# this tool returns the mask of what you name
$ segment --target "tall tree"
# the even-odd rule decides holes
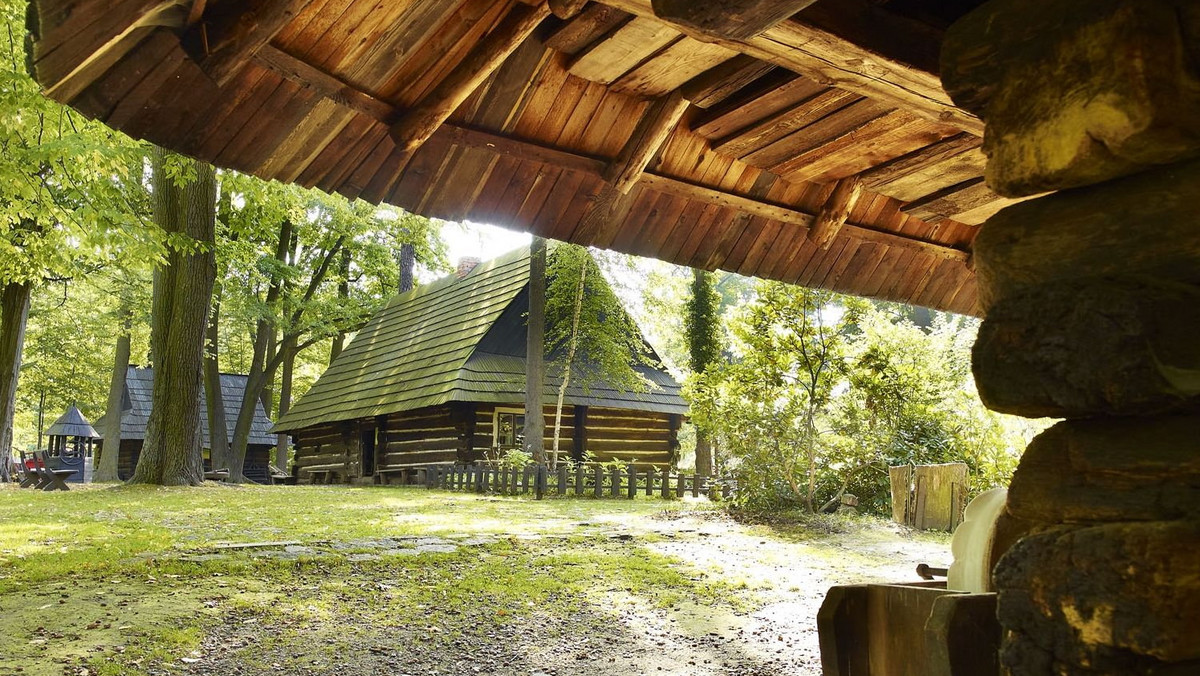
[[[648,361],[648,351],[637,328],[604,278],[588,249],[575,245],[559,244],[554,249],[548,272],[549,280],[546,303],[546,352],[552,356],[553,369],[561,378],[556,409],[551,462],[556,465],[561,425],[561,412],[567,389],[573,382],[584,389],[600,381],[621,391],[645,390],[647,382],[634,368]]]
[[[104,440],[103,449],[93,474],[93,482],[114,482],[119,480],[119,452],[122,437],[121,430],[123,396],[126,384],[126,376],[131,357],[132,308],[125,307],[121,309],[124,317],[122,329],[117,338],[112,372],[107,400],[106,415],[103,428],[98,431]]]
[[[543,391],[545,380],[545,366],[544,361],[546,314],[546,268],[547,244],[544,238],[534,237],[530,245],[529,277],[530,281],[527,321],[525,404],[524,449],[538,464],[546,461],[544,442]]]
[[[21,366],[22,341],[32,293],[45,279],[66,279],[108,261],[117,254],[152,257],[158,254],[139,247],[137,240],[154,241],[153,232],[143,227],[129,194],[139,191],[143,150],[137,144],[46,99],[25,69],[24,26],[25,3],[6,0],[0,3],[0,15],[9,39],[0,42],[0,269],[0,297],[4,304],[0,343],[0,457],[11,457],[14,398]]]
[[[689,352],[689,365],[692,373],[702,375],[721,357],[721,331],[719,309],[721,298],[717,291],[713,273],[698,268],[693,270],[693,280],[690,294],[685,306],[685,330]],[[696,451],[695,462],[697,475],[710,476],[713,469],[713,443],[709,430],[696,426]]]
[[[145,441],[131,482],[170,485],[199,485],[203,480],[203,463],[200,442],[200,392],[204,342],[215,275],[215,242],[216,178],[212,165],[170,155],[163,149],[152,151],[152,179],[155,220],[166,234],[170,245],[167,261],[155,271],[151,321],[151,352],[155,370]]]

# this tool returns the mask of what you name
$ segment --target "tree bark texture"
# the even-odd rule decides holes
[[[105,424],[99,431],[104,439],[102,452],[99,456],[93,477],[93,482],[119,482],[119,451],[121,443],[121,422],[123,417],[122,404],[131,352],[132,310],[125,306],[122,313],[124,317],[121,334],[117,338],[114,362],[107,402]]]
[[[401,245],[399,253],[399,292],[404,293],[414,288],[415,251],[415,246],[410,243],[405,243]]]
[[[272,344],[275,336],[274,323],[267,317],[262,317],[257,322],[253,355],[246,386],[236,420],[228,466],[230,482],[241,483],[245,482],[244,467],[249,438],[256,406],[269,382],[267,364],[273,354]],[[292,222],[285,220],[281,223],[279,237],[275,254],[276,261],[282,264],[286,262],[292,239]],[[272,277],[266,296],[267,312],[274,312],[282,290],[282,281],[277,277]]]
[[[695,470],[697,475],[702,476],[712,476],[713,462],[712,443],[707,434],[697,428],[696,435]]]
[[[200,394],[205,332],[216,269],[214,257],[216,180],[213,166],[194,161],[195,177],[183,187],[166,174],[167,151],[157,147],[152,154],[155,221],[169,234],[181,235],[198,246],[189,250],[173,248],[168,255],[166,264],[155,271],[151,328],[151,342],[155,371],[151,400],[152,404],[144,446],[131,482],[167,485],[199,485],[203,480],[203,464],[200,443]]]
[[[338,297],[344,303],[349,299],[349,281],[351,257],[350,249],[345,249],[341,252],[339,267],[339,274]],[[332,338],[330,357],[330,364],[339,356],[345,345],[346,334],[340,331]],[[280,410],[280,418],[284,411]]]
[[[219,321],[222,290],[219,284],[213,294],[212,308],[207,325],[205,353],[203,369],[205,399],[208,417],[211,467],[215,470],[226,466],[229,452],[229,444],[227,420],[220,378],[219,355]]]
[[[543,390],[545,375],[544,348],[546,286],[546,239],[535,236],[531,244],[529,298],[527,319],[526,376],[524,444],[525,449],[537,463],[545,463],[543,400]]]
[[[295,360],[297,356],[296,341],[293,339],[286,342],[282,348],[284,355],[282,366],[278,415],[280,418],[288,412],[291,402]],[[279,434],[276,446],[274,466],[282,470],[287,471],[289,438],[288,434]]]
[[[15,408],[15,398],[32,289],[30,283],[7,283],[0,292],[0,472],[8,473],[11,458],[13,441],[13,423]]]

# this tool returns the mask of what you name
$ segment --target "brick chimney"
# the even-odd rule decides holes
[[[481,263],[481,259],[474,257],[464,257],[459,259],[457,269],[455,274],[458,279],[462,279]]]

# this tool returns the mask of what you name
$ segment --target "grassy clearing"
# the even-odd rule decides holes
[[[666,503],[656,500],[614,501],[491,498],[402,488],[290,487],[212,487],[192,489],[134,487],[90,488],[62,494],[0,489],[0,674],[21,665],[26,673],[134,674],[186,672],[219,640],[245,669],[301,668],[312,672],[335,667],[348,642],[375,631],[433,645],[450,644],[483,625],[500,627],[546,613],[559,617],[604,609],[593,621],[602,622],[624,604],[663,609],[682,602],[716,605],[731,594],[729,588],[645,547],[655,538],[613,539],[606,534],[670,510],[687,513],[712,509],[704,503]],[[486,536],[486,543],[412,555],[409,550],[373,550],[372,538]],[[298,543],[299,554],[285,558],[266,557],[261,549],[223,550],[220,545],[266,541]],[[253,638],[237,645],[238,626]]]

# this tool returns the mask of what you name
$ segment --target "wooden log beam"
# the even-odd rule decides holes
[[[537,27],[550,13],[549,6],[545,3],[535,6],[518,4],[471,50],[463,61],[456,67],[415,107],[404,114],[392,127],[391,134],[397,145],[404,152],[412,153],[426,142],[436,130],[507,58]]]
[[[208,7],[197,23],[186,32],[182,40],[184,48],[209,76],[219,85],[227,84],[254,56],[263,47],[291,21],[312,0],[250,0],[246,2],[226,3],[216,8]]]
[[[844,225],[863,192],[863,183],[856,175],[838,181],[833,191],[817,216],[808,233],[808,238],[822,250],[827,250]]]
[[[645,112],[631,137],[618,156],[609,166],[605,173],[604,179],[610,183],[622,194],[627,194],[640,179],[649,163],[672,133],[689,104],[680,92],[676,91],[654,101]]]
[[[437,134],[456,144],[525,160],[533,160],[566,170],[603,178],[611,164],[605,160],[496,133],[447,123],[438,128]],[[303,85],[313,87],[324,96],[352,110],[381,121],[394,120],[398,112],[394,107],[276,49],[269,47],[260,52],[256,58],[258,62]],[[813,224],[814,215],[785,205],[775,204],[715,188],[693,184],[676,178],[644,171],[637,183],[649,189],[740,211],[748,215],[790,224],[806,230]],[[843,235],[888,246],[914,249],[930,255],[966,262],[970,255],[967,251],[897,233],[886,232],[847,222],[841,229]],[[596,197],[597,205],[588,211],[596,217],[619,212],[629,202],[610,185]]]
[[[551,12],[557,17],[561,19],[568,19],[572,18],[581,11],[583,7],[587,4],[588,0],[548,0],[548,5]]]
[[[652,0],[653,12],[662,19],[705,33],[733,40],[744,40],[759,34],[816,2],[816,0]]]
[[[602,0],[605,4],[637,16],[656,18],[699,40],[711,42],[783,67],[829,86],[835,86],[932,120],[951,125],[979,136],[983,136],[983,122],[975,115],[955,105],[943,89],[938,74],[877,52],[818,27],[792,19],[783,21],[755,36],[737,40],[702,31],[674,21],[658,18],[654,12],[651,0]]]

